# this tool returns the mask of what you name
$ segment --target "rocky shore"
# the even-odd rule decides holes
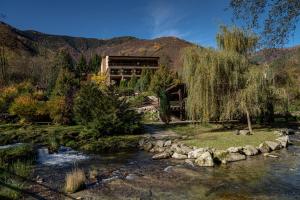
[[[291,143],[289,139],[289,135],[294,133],[294,131],[290,129],[286,129],[277,131],[273,132],[279,137],[274,141],[265,141],[260,144],[256,147],[251,145],[232,147],[222,150],[216,149],[213,147],[201,147],[203,148],[187,146],[179,139],[157,139],[153,137],[148,137],[144,138],[139,141],[139,147],[145,151],[153,153],[152,159],[156,160],[159,159],[167,159],[171,158],[175,159],[182,160],[186,163],[192,166],[199,166],[212,167],[216,165],[232,162],[244,160],[249,156],[253,156],[261,154],[265,156],[272,157],[277,157],[276,155],[270,154],[270,152],[284,148],[285,148]],[[243,132],[247,132],[243,130],[241,131],[236,131],[235,134],[239,133],[243,134],[248,135]]]

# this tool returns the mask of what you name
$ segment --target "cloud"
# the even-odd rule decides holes
[[[172,4],[162,1],[157,1],[159,2],[155,2],[149,6],[150,22],[152,28],[151,35],[154,38],[166,36],[173,36],[182,38],[187,36],[190,33],[187,31],[181,31],[179,27],[181,22],[185,19],[185,15],[176,9]]]

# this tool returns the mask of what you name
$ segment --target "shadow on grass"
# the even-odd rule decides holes
[[[46,189],[47,190],[43,190],[44,192],[48,191],[51,193],[47,196],[41,196],[41,195],[34,192],[28,191],[30,190],[22,189],[17,187],[6,183],[0,180],[0,185],[2,186],[10,189],[21,193],[26,196],[31,196],[32,198],[42,200],[47,199],[47,197],[54,194],[58,196],[68,198],[73,200],[77,199],[63,192],[56,189],[50,187],[44,184],[38,183],[37,182],[26,177],[21,176],[11,172],[2,168],[0,168],[0,173],[4,173],[2,172],[9,174],[17,179],[27,183],[37,185],[42,187]],[[0,196],[0,199],[4,198]]]

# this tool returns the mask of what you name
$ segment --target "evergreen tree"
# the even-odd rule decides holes
[[[168,98],[164,89],[160,89],[159,94],[159,114],[162,121],[167,124],[170,122],[170,106]]]
[[[152,77],[150,84],[149,90],[153,92],[154,92],[158,97],[161,90],[164,90],[173,83],[175,77],[173,73],[169,71],[167,67],[163,66],[159,66],[161,67],[156,71]]]
[[[153,74],[151,70],[147,69],[143,69],[141,75],[141,76],[137,83],[137,90],[141,92],[147,91],[149,89],[150,81],[151,83],[151,78]]]
[[[95,54],[90,60],[89,63],[88,67],[89,65],[89,72],[91,72],[95,73],[99,71],[100,71],[101,63],[101,57],[99,55]]]
[[[133,90],[136,88],[137,82],[138,81],[136,76],[134,75],[133,75],[128,83],[128,88],[129,88]]]
[[[76,66],[76,72],[75,72],[77,77],[83,77],[81,76],[86,75],[87,72],[88,74],[88,67],[87,62],[84,56],[82,54]]]

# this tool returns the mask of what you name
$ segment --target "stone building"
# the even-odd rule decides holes
[[[159,67],[159,57],[151,57],[131,56],[104,56],[106,57],[102,57],[101,68],[101,73],[106,73],[108,80],[110,84],[114,83],[119,84],[120,81],[126,79],[124,80],[129,80],[134,75],[138,78],[140,77],[143,69],[149,69],[154,71],[158,69]]]

